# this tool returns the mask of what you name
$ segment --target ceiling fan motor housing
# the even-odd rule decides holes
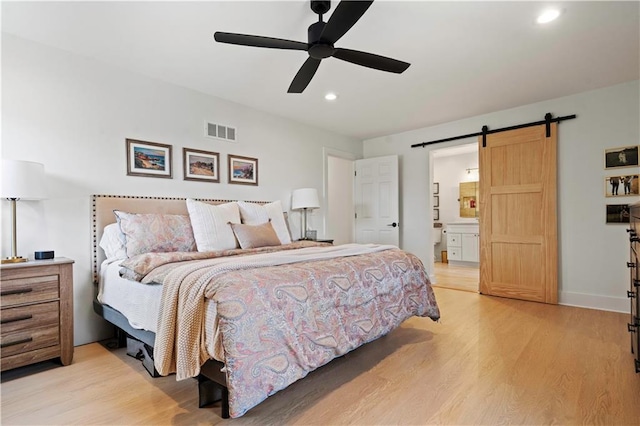
[[[323,59],[334,55],[335,49],[332,44],[321,40],[321,36],[326,23],[321,21],[320,21],[313,24],[308,27],[308,45],[309,43],[308,55],[316,59]]]

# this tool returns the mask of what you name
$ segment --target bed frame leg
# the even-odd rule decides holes
[[[198,381],[199,399],[199,408],[202,408],[221,400],[221,417],[225,419],[230,417],[229,413],[228,392],[227,387],[213,381],[202,375],[197,376]]]
[[[115,326],[116,330],[116,334],[117,346],[119,348],[127,347],[127,333],[125,332],[121,329]]]

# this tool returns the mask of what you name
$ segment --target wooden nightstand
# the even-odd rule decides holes
[[[0,265],[0,313],[1,317],[0,334],[0,345],[1,349],[0,370],[3,371],[58,357],[63,365],[71,364],[73,356],[73,273],[72,268],[73,260],[65,258],[56,258],[52,260],[40,260]]]

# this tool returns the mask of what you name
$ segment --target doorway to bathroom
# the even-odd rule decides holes
[[[433,276],[434,286],[475,292],[479,292],[479,228],[478,217],[480,213],[476,190],[479,176],[478,142],[472,139],[473,143],[444,148],[431,151],[431,156],[433,175],[433,220],[434,263]]]

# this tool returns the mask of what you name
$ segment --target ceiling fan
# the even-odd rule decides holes
[[[290,40],[260,36],[221,32],[216,32],[213,37],[217,42],[257,47],[307,51],[309,56],[294,78],[287,93],[302,93],[308,85],[315,74],[322,59],[332,57],[359,65],[388,72],[403,73],[410,65],[409,63],[370,53],[354,50],[333,47],[335,43],[358,21],[374,1],[341,1],[327,22],[323,22],[322,17],[330,9],[331,1],[310,0],[312,12],[319,14],[319,21],[308,27],[308,43]]]

